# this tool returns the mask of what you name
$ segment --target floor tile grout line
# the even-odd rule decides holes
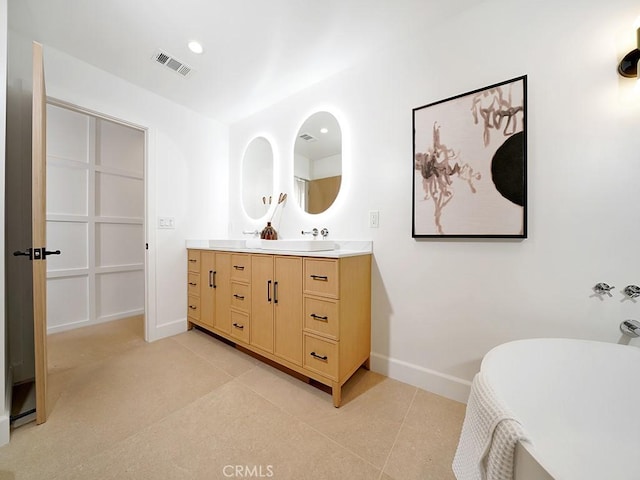
[[[110,444],[110,445],[98,452],[88,456],[84,459],[68,468],[65,468],[54,475],[53,480],[66,478],[67,477],[62,475],[74,470],[92,459],[104,454],[109,450],[113,449],[124,442],[131,440],[142,435],[150,429],[156,426],[171,417],[178,414],[195,403],[212,394],[221,387],[235,380],[233,377],[229,382],[226,382],[212,390],[201,395],[195,398],[190,402],[172,411],[152,422],[139,428],[130,434]]]
[[[238,376],[232,374],[213,362],[208,358],[197,351],[182,343],[172,338],[171,339],[177,344],[191,352],[199,358],[203,360],[210,365],[219,370],[223,373],[229,376],[233,379],[237,378]],[[247,372],[252,370],[256,367],[255,363],[253,366],[241,374],[242,375]]]
[[[415,390],[409,406],[406,411],[399,428],[393,443],[386,458],[380,473],[378,480],[381,480],[383,476],[394,449],[397,443],[401,433],[406,421],[406,419],[413,406],[416,397],[418,393],[418,388],[415,386]]]
[[[344,450],[353,455],[374,468],[378,469],[380,468],[371,462],[341,443],[327,435],[310,424],[309,423],[294,415],[259,392],[237,378],[238,383],[242,385],[260,397],[291,418],[299,422]],[[380,469],[381,474],[382,476],[382,469]]]

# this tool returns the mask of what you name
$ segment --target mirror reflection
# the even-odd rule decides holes
[[[322,213],[332,205],[339,193],[342,175],[342,139],[341,130],[337,120],[330,112],[317,112],[309,117],[304,123],[298,132],[294,148],[294,190],[296,202],[305,211],[312,214]]]
[[[246,150],[243,158],[242,177],[242,200],[245,211],[250,218],[257,219],[262,218],[269,208],[271,197],[273,193],[273,152],[272,147],[269,141],[263,137],[256,137],[249,144]]]

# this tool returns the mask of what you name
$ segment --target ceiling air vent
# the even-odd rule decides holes
[[[303,133],[299,135],[299,137],[307,142],[313,142],[317,141],[317,138],[316,138],[311,135],[307,133]]]
[[[170,55],[165,52],[158,50],[154,55],[153,59],[157,62],[163,65],[184,77],[188,76],[192,69],[191,67],[176,59]]]

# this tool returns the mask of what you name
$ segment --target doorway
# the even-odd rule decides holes
[[[142,128],[49,98],[47,109],[47,241],[63,251],[65,255],[48,259],[47,279],[48,334],[145,314],[145,160],[146,131]]]

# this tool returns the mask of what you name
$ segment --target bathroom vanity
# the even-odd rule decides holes
[[[334,250],[318,251],[283,250],[279,247],[294,248],[291,243],[271,243],[263,248],[251,248],[238,244],[210,241],[188,241],[188,301],[187,316],[190,329],[194,324],[282,366],[331,387],[334,406],[340,407],[342,386],[360,366],[368,367],[371,347],[371,242],[345,242]]]

